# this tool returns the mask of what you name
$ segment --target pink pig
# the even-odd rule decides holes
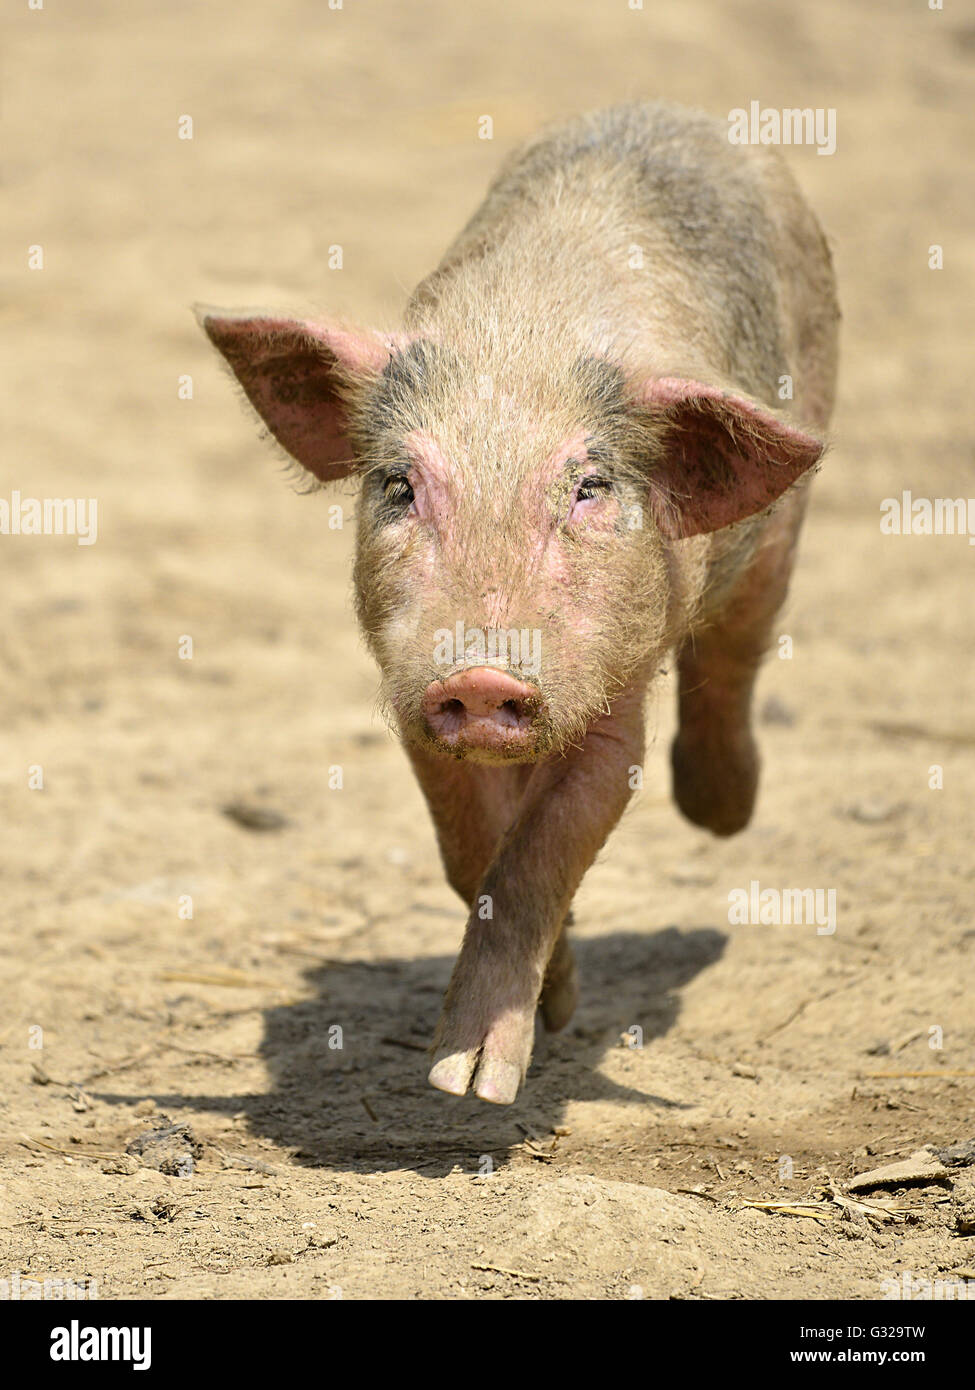
[[[277,440],[316,479],[361,478],[355,580],[359,620],[381,670],[384,705],[400,732],[434,820],[447,877],[471,911],[436,1035],[430,1082],[444,1091],[505,1104],[515,1099],[532,1055],[536,1008],[549,1030],[564,1027],[579,992],[567,930],[575,890],[625,808],[644,753],[644,694],[671,649],[679,665],[679,729],[672,750],[674,796],[686,817],[720,835],[734,834],[751,818],[759,768],[749,717],[753,684],[788,585],[811,472],[821,457],[834,394],[838,307],[825,237],[780,158],[769,149],[731,146],[726,123],[660,103],[597,112],[544,132],[509,159],[475,216],[410,300],[401,332],[384,333],[262,313],[201,310],[201,323]]]

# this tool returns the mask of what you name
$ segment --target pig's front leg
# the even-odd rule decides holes
[[[478,882],[462,948],[450,982],[436,1036],[431,1084],[452,1094],[463,1095],[472,1084],[478,1097],[498,1104],[514,1101],[531,1058],[536,1007],[546,984],[545,1010],[556,1027],[575,986],[570,953],[560,933],[579,883],[623,811],[631,793],[631,769],[643,755],[642,690],[632,690],[592,726],[578,748],[522,771],[522,789],[511,819]],[[424,779],[449,873],[453,832],[433,798],[430,774]]]
[[[524,790],[535,768],[530,765],[490,767],[457,760],[448,760],[410,745],[409,752],[415,772],[430,807],[448,880],[469,907],[474,907],[479,886],[506,833],[517,819]],[[567,932],[573,918],[570,911],[563,922],[547,966],[539,1003],[546,1029],[557,1032],[570,1021],[578,999],[577,975]]]

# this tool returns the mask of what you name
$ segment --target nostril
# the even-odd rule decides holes
[[[501,713],[506,717],[506,721],[515,724],[520,723],[523,719],[525,715],[525,706],[523,701],[519,699],[507,699],[499,706],[499,713]]]
[[[463,716],[466,712],[466,707],[462,701],[455,698],[444,701],[441,705],[441,713],[455,717]]]

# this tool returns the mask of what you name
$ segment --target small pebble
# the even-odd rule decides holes
[[[281,830],[290,824],[288,818],[273,809],[242,801],[229,803],[222,808],[223,814],[243,828],[257,832],[264,832]]]

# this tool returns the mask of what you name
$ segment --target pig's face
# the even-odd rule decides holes
[[[622,374],[594,358],[576,360],[558,382],[513,371],[487,373],[457,355],[422,340],[395,354],[353,416],[353,434],[364,475],[360,499],[356,588],[360,620],[383,674],[385,704],[407,738],[448,754],[480,761],[532,761],[575,741],[639,668],[667,646],[668,588],[663,544],[647,508],[648,472],[635,454],[653,445],[625,405]]]
[[[457,332],[388,335],[250,312],[200,312],[203,327],[235,373],[247,397],[283,448],[320,481],[361,474],[356,583],[359,618],[382,671],[385,706],[408,738],[452,755],[487,761],[531,761],[571,745],[635,675],[660,658],[670,642],[675,606],[671,543],[725,527],[765,509],[821,456],[823,445],[768,408],[715,384],[622,370],[570,332],[547,325],[545,339],[531,315],[501,315],[487,299],[478,307],[461,304],[452,317]]]

